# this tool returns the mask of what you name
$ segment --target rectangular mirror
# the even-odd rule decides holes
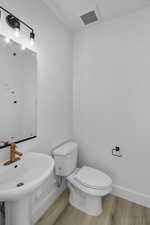
[[[24,141],[36,137],[36,122],[37,100],[37,58],[36,53],[28,49],[22,50],[21,45],[11,40],[10,43],[6,43],[3,36],[0,36],[0,148],[6,147],[10,143],[14,142],[16,143]]]

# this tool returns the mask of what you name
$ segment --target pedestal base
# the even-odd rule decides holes
[[[11,202],[5,202],[5,211],[6,221],[6,225],[31,225],[32,221],[31,212],[30,199],[31,198],[27,196],[17,201]]]

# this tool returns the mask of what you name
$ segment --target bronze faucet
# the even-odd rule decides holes
[[[17,144],[14,143],[10,144],[10,160],[4,163],[5,166],[9,165],[21,159],[19,158],[21,157],[16,157],[16,155],[20,156],[24,155],[20,152],[16,151],[17,146],[15,145]]]

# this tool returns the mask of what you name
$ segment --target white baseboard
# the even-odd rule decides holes
[[[116,196],[120,197],[129,201],[136,203],[145,207],[146,207],[150,208],[150,195],[148,195],[134,191],[130,189],[125,188],[118,185],[113,185],[113,189],[112,194]]]
[[[38,205],[34,210],[33,208],[32,219],[32,225],[34,225],[42,216],[55,201],[61,194],[65,189],[67,187],[64,185],[63,184],[61,188],[59,188],[55,187]]]

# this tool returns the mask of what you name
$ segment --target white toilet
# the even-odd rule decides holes
[[[111,192],[112,188],[112,181],[110,177],[104,173],[99,170],[86,166],[81,167],[83,168],[76,168],[77,164],[78,152],[78,147],[76,143],[72,142],[68,142],[55,150],[53,154],[54,154],[55,164],[55,169],[56,175],[64,177],[66,177],[69,189],[70,189],[70,195],[69,200],[70,204],[84,212],[89,215],[93,216],[97,216],[101,214],[102,212],[102,203],[101,198]]]

